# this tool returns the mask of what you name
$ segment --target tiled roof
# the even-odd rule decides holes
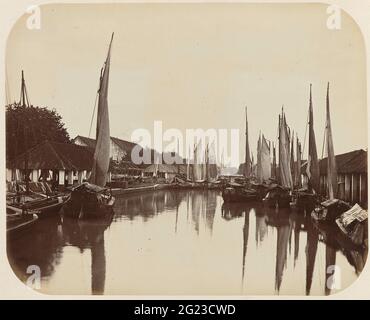
[[[38,169],[61,170],[91,170],[93,161],[94,149],[87,147],[78,145],[71,143],[63,143],[44,141],[44,142],[28,150],[27,154],[28,162],[28,169]],[[16,168],[21,169],[25,167],[25,154],[22,154],[9,164]]]

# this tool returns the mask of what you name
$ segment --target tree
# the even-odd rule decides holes
[[[70,143],[70,137],[62,121],[62,117],[54,110],[50,110],[46,108],[42,107],[27,106],[19,103],[15,103],[10,105],[6,106],[6,152],[7,160],[10,160],[23,153],[30,148],[46,140],[65,143]]]

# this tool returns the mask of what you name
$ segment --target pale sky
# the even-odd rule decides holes
[[[153,129],[153,120],[163,120],[164,129],[175,128],[182,130],[194,128],[240,128],[240,159],[244,159],[244,107],[248,106],[250,150],[255,154],[259,130],[271,141],[277,140],[278,115],[283,103],[289,125],[303,141],[306,126],[309,92],[309,84],[313,83],[313,100],[315,128],[318,152],[321,157],[325,119],[326,83],[330,81],[331,90],[330,95],[334,149],[337,154],[367,147],[367,126],[365,48],[361,32],[356,23],[343,11],[340,30],[329,30],[326,25],[327,20],[326,5],[318,4],[146,4],[69,5],[49,5],[41,7],[41,30],[29,30],[26,26],[27,14],[20,18],[9,35],[7,51],[7,76],[11,100],[19,99],[21,69],[24,69],[31,104],[55,108],[61,114],[72,139],[78,134],[88,136],[101,65],[105,60],[111,32],[115,32],[111,58],[109,97],[111,135],[129,140],[133,130],[139,128]]]

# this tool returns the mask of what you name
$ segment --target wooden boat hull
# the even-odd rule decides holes
[[[329,223],[334,224],[336,219],[343,213],[351,208],[350,207],[347,203],[346,203],[342,201],[338,201],[338,204],[333,205],[328,207],[321,206],[316,208],[311,212],[311,216],[315,221],[323,223]]]
[[[267,205],[270,208],[290,208],[291,202],[291,197],[280,197],[278,198],[265,198],[263,199],[263,203]]]
[[[313,194],[306,193],[302,194],[298,193],[296,197],[296,207],[300,208],[304,208],[311,207],[315,205],[317,201],[317,196]]]
[[[8,206],[15,210],[19,210],[19,212],[26,212],[37,211],[37,216],[40,218],[44,218],[59,214],[61,209],[70,199],[70,195],[59,195],[61,196],[56,196],[48,198],[33,200],[24,203],[16,204],[12,204]]]
[[[257,200],[257,195],[256,193],[248,192],[244,191],[246,190],[240,190],[233,188],[225,188],[222,193],[223,200],[226,202],[248,202]]]
[[[7,214],[7,238],[15,238],[20,236],[26,232],[37,222],[38,218],[37,214],[33,213],[21,214],[17,213],[11,215]]]
[[[268,207],[273,208],[290,208],[290,203],[291,205],[292,198],[288,190],[280,187],[276,187],[270,190],[269,190],[265,197],[263,199],[263,203],[267,205]]]
[[[112,213],[115,202],[115,198],[108,189],[105,189],[94,185],[88,184],[84,184],[72,190],[70,200],[67,205],[63,209],[63,215],[75,218],[81,219],[100,218]]]

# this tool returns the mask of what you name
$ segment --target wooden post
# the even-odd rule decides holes
[[[9,182],[13,180],[12,178],[13,174],[12,173],[12,169],[8,169],[7,167],[6,172],[6,181],[10,181]]]
[[[363,173],[359,176],[361,177],[361,181],[360,185],[361,189],[360,193],[361,195],[361,201],[362,205],[368,206],[367,205],[367,200],[368,202],[367,195],[367,173]]]
[[[59,178],[59,185],[64,185],[65,181],[65,171],[63,170],[59,170],[59,176],[58,174]]]
[[[38,170],[34,170],[36,169],[32,170],[32,179],[31,177],[32,181],[33,182],[37,182],[38,180]]]
[[[344,188],[345,190],[345,201],[351,201],[351,178],[349,174],[345,174],[345,180],[344,178],[345,184]]]
[[[359,174],[359,193],[358,191],[359,195],[359,202],[361,205],[362,201],[362,176],[363,175]]]
[[[71,170],[69,171],[68,172],[68,177],[67,175],[68,181],[68,185],[73,185],[73,171]]]
[[[357,174],[352,174],[352,202],[355,203],[359,202],[359,175]]]
[[[81,184],[83,180],[83,171],[78,171],[77,173],[78,179],[78,183]]]

